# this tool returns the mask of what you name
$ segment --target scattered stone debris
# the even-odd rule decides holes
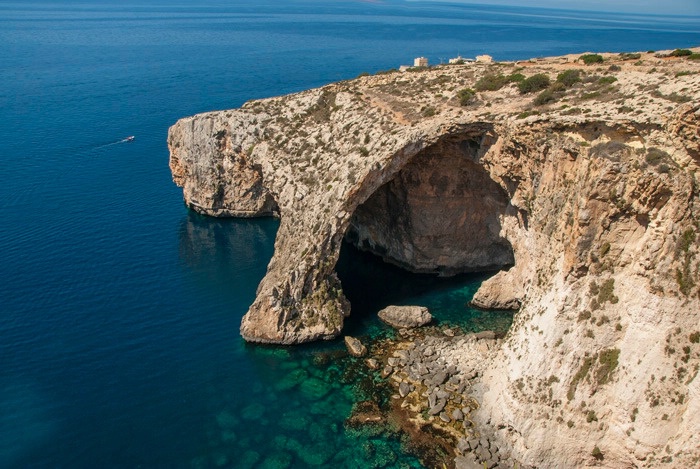
[[[498,348],[500,340],[493,331],[465,334],[457,329],[431,327],[423,329],[400,329],[396,339],[383,339],[372,345],[373,357],[365,361],[368,367],[376,362],[382,379],[387,380],[394,392],[391,398],[389,415],[384,415],[375,402],[359,402],[348,420],[348,425],[377,424],[388,420],[398,425],[411,441],[406,447],[419,456],[428,467],[462,468],[512,468],[516,463],[511,457],[509,451],[488,426],[476,423],[473,414],[479,408],[478,395],[475,389],[486,358]]]

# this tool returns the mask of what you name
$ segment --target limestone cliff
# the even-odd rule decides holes
[[[606,55],[606,63],[586,67],[574,56],[515,63],[449,65],[416,72],[381,74],[291,95],[246,103],[241,109],[203,114],[179,120],[169,131],[170,164],[175,182],[183,188],[187,206],[213,216],[281,216],[274,255],[240,330],[245,340],[288,344],[336,337],[350,308],[334,270],[343,237],[409,270],[442,274],[498,268],[507,268],[483,284],[474,301],[481,306],[521,307],[503,344],[485,369],[480,386],[482,423],[492,425],[516,458],[528,464],[551,467],[596,465],[614,467],[655,466],[664,462],[691,467],[700,461],[700,275],[697,236],[700,226],[698,171],[700,160],[700,62],[642,54],[630,62],[629,56]]]

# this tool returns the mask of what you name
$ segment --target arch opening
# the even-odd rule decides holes
[[[361,250],[370,252],[393,264],[415,273],[429,273],[444,276],[451,276],[462,273],[494,271],[514,264],[513,248],[507,239],[502,236],[501,223],[511,207],[506,192],[491,177],[478,160],[483,153],[481,136],[464,134],[447,136],[418,153],[389,181],[380,187],[354,211],[344,239]]]

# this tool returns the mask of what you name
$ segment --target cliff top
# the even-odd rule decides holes
[[[428,68],[416,68],[403,72],[393,70],[325,86],[320,89],[327,93],[347,92],[364,101],[365,105],[376,108],[400,126],[414,125],[429,118],[492,121],[518,121],[533,122],[547,118],[575,124],[588,121],[629,122],[663,125],[679,104],[698,100],[700,96],[700,48],[690,49],[692,55],[672,55],[673,51],[629,53],[576,54],[514,62],[474,63],[441,65]],[[303,96],[318,90],[245,103],[242,109],[273,112],[279,120],[284,117],[299,121],[305,116],[299,105],[304,103]],[[324,111],[320,105],[306,113],[318,122],[324,112],[333,113],[337,103]]]

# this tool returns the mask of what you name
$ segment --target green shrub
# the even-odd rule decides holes
[[[584,54],[579,57],[579,61],[580,60],[584,62],[584,64],[589,65],[598,63],[602,63],[604,60],[602,56],[598,54]]]
[[[507,76],[500,74],[488,74],[484,76],[476,82],[475,87],[476,91],[496,91],[500,89],[504,86],[510,83],[517,83],[522,82],[525,78],[523,74],[515,73]]]
[[[565,110],[565,111],[562,112],[563,115],[578,115],[584,112],[583,111],[581,108],[576,107]]]
[[[520,73],[515,73],[513,74],[512,74],[507,77],[508,81],[508,82],[515,83],[519,83],[526,79],[526,76]]]
[[[540,113],[539,111],[533,110],[527,110],[517,115],[516,119],[523,119],[533,115],[539,115]]]
[[[573,86],[576,83],[581,81],[581,71],[577,69],[573,69],[571,70],[567,70],[563,72],[558,75],[556,81],[563,84],[564,86],[569,87]]]
[[[647,154],[645,158],[646,163],[651,164],[649,165],[655,166],[665,160],[670,159],[670,155],[666,152],[656,148],[652,147],[647,150]]]
[[[692,289],[695,285],[690,269],[690,263],[688,258],[684,264],[682,269],[678,268],[676,270],[676,279],[680,290],[685,296],[689,296]]]
[[[611,278],[604,281],[600,288],[598,295],[598,301],[601,305],[606,302],[609,302],[613,304],[617,304],[619,300],[617,296],[613,294],[614,290],[614,279]]]
[[[600,365],[596,372],[596,377],[598,384],[602,385],[609,382],[611,375],[618,365],[618,362],[620,351],[619,349],[608,349],[600,352],[599,359]]]
[[[537,74],[525,79],[519,83],[518,88],[522,94],[543,90],[550,85],[550,81],[549,77],[545,74]]]
[[[592,451],[591,455],[595,458],[595,459],[600,461],[604,459],[604,455],[598,446],[596,445]]]
[[[597,157],[606,158],[612,161],[619,161],[622,155],[628,154],[631,152],[631,148],[623,143],[618,141],[611,140],[611,141],[600,143],[593,146],[590,150],[590,155]]]
[[[565,92],[566,88],[567,87],[563,84],[559,82],[553,82],[548,89],[554,92],[561,93]]]
[[[620,53],[618,57],[622,60],[637,60],[641,58],[641,54],[639,53]]]
[[[698,331],[694,332],[689,335],[689,341],[692,343],[700,343],[700,332],[696,332]]]
[[[619,65],[613,64],[608,67],[608,71],[612,72],[619,71],[622,69]]]
[[[475,91],[470,88],[466,88],[458,91],[457,96],[459,100],[461,106],[466,106],[474,100],[475,95]]]
[[[587,413],[586,417],[586,421],[589,423],[593,422],[594,421],[598,421],[595,411],[591,410],[590,409]]]
[[[487,74],[478,80],[475,85],[475,89],[478,91],[495,91],[500,89],[508,83],[508,78],[501,74]]]
[[[575,396],[575,392],[579,382],[586,378],[593,363],[594,357],[585,357],[581,367],[573,377],[568,390],[567,395],[568,400],[572,400]]]
[[[431,106],[427,106],[423,111],[423,116],[426,117],[431,117],[437,114],[437,111],[435,107]]]
[[[677,57],[690,56],[694,53],[690,50],[686,49],[676,49],[672,52],[671,52],[670,56]]]
[[[609,84],[613,83],[617,81],[617,78],[613,76],[603,76],[605,77],[601,77],[598,81],[598,84],[603,85]]]
[[[665,99],[675,103],[683,103],[691,101],[691,98],[688,96],[679,94],[675,91],[667,95],[665,95],[658,91],[653,91],[653,96]]]
[[[543,91],[535,98],[534,103],[536,105],[542,105],[557,101],[558,99],[554,92],[550,88]]]
[[[685,57],[688,59],[691,60],[700,60],[700,53],[693,53]]]
[[[692,245],[695,243],[696,238],[696,234],[693,228],[689,228],[684,231],[679,239],[677,247],[677,252],[687,253]]]

